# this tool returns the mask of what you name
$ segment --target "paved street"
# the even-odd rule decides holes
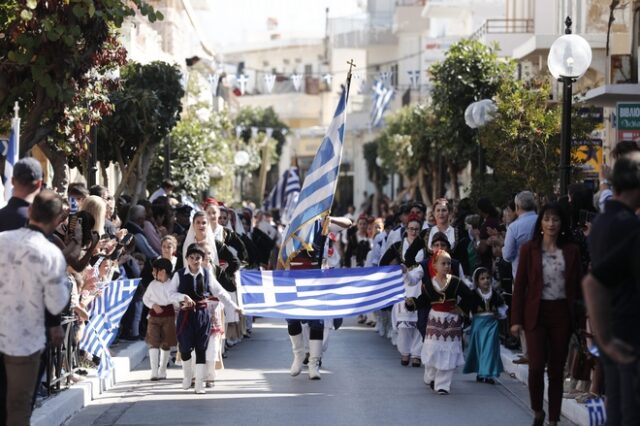
[[[401,367],[396,349],[370,329],[357,326],[354,319],[348,319],[340,330],[332,333],[329,348],[323,361],[322,381],[310,381],[305,370],[299,377],[291,378],[288,369],[292,356],[284,322],[261,319],[254,326],[253,336],[231,350],[214,388],[208,390],[207,395],[197,396],[191,391],[183,391],[180,387],[181,369],[170,368],[168,381],[150,382],[147,358],[132,372],[130,380],[119,384],[70,420],[68,426],[107,425],[198,425],[213,424],[236,425],[399,425],[404,424],[509,425],[528,425],[532,420],[526,405],[528,395],[525,386],[504,375],[496,386],[475,383],[475,375],[456,374],[450,396],[437,396],[422,381],[423,368]]]

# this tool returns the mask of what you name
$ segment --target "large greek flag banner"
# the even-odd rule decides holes
[[[404,299],[403,274],[399,265],[381,267],[298,270],[257,271],[253,270],[243,270],[237,273],[241,306],[246,314],[274,318],[313,319],[334,318],[352,316],[366,313],[392,305]]]
[[[313,243],[316,236],[314,230],[316,221],[321,220],[328,216],[333,202],[339,171],[343,147],[346,112],[346,105],[347,91],[343,90],[333,119],[310,167],[304,180],[295,209],[285,230],[285,236],[278,258],[278,265],[282,268],[288,268],[291,260],[300,252],[304,250],[312,250]]]
[[[78,347],[101,359],[98,369],[99,378],[106,378],[113,367],[108,347],[116,337],[120,322],[132,299],[141,279],[124,279],[100,284],[103,293],[92,302],[89,308],[90,318]]]

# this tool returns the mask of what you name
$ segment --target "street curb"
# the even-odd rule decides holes
[[[95,369],[89,371],[89,375],[81,381],[58,393],[44,400],[43,404],[34,410],[31,419],[31,426],[58,426],[62,425],[101,394],[112,387],[117,383],[125,381],[131,370],[144,359],[147,354],[147,345],[141,341],[121,345],[112,351],[112,358],[114,369],[110,378],[105,380],[100,380]]]
[[[562,401],[562,416],[579,426],[590,426],[590,421],[588,409],[584,404],[580,404],[573,399],[568,399],[564,398]],[[505,372],[509,374],[521,382],[526,385],[528,381],[528,366],[525,364],[514,364],[512,361],[518,357],[515,353],[501,346],[501,358]],[[545,388],[544,400],[548,402],[546,387]],[[546,382],[546,375],[545,377],[545,384]]]

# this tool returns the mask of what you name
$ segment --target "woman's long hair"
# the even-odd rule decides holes
[[[570,228],[569,220],[565,210],[558,202],[552,202],[544,205],[540,210],[535,224],[534,231],[533,240],[541,244],[543,239],[542,228],[541,222],[546,212],[559,216],[561,223],[561,228],[557,238],[557,244],[559,248],[564,244],[571,241]]]

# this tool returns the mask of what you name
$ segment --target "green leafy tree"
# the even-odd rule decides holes
[[[495,172],[486,181],[474,180],[472,188],[472,196],[490,196],[495,202],[506,203],[512,198],[513,193],[526,189],[545,195],[554,193],[559,179],[561,112],[559,106],[549,103],[550,87],[547,80],[541,80],[530,85],[522,81],[504,79],[494,99],[498,108],[493,121],[480,130],[480,141],[486,153],[488,163]],[[572,119],[572,136],[574,140],[585,139],[594,128],[594,124],[580,117],[574,112]],[[574,149],[572,156],[573,163],[578,164]]]
[[[251,164],[239,173],[249,172],[259,169],[257,180],[252,173],[244,181],[246,187],[247,183],[251,191],[243,190],[243,196],[261,205],[266,188],[270,188],[278,179],[278,170],[272,166],[276,164],[281,153],[282,147],[285,141],[285,135],[288,130],[288,126],[282,122],[273,108],[243,107],[238,113],[234,119],[235,126],[242,129],[240,136],[241,143],[237,146],[238,150],[245,150],[250,154]],[[266,128],[274,129],[271,138],[267,137]],[[252,128],[259,130],[257,135],[253,134]]]
[[[451,46],[442,62],[432,65],[431,72],[433,84],[432,97],[436,121],[434,126],[435,138],[438,142],[437,147],[448,169],[452,186],[454,190],[454,196],[459,197],[457,175],[471,161],[477,168],[478,146],[475,131],[465,124],[464,115],[465,110],[471,102],[493,97],[503,80],[511,79],[514,71],[513,64],[499,59],[495,47],[488,47],[475,40],[464,39]]]
[[[438,173],[438,162],[439,158],[434,130],[436,122],[432,109],[428,105],[419,104],[404,107],[386,118],[387,125],[375,141],[377,145],[377,156],[381,158],[383,169],[388,172],[393,172],[401,174],[407,184],[404,192],[408,192],[409,197],[414,198],[418,192],[423,200],[427,203],[440,196],[442,182]],[[405,195],[401,193],[399,197]]]
[[[110,99],[114,106],[114,112],[103,120],[99,135],[99,161],[106,163],[113,162],[118,163],[123,174],[123,178],[117,190],[117,194],[125,192],[137,197],[144,194],[148,172],[158,147],[173,128],[179,119],[182,107],[181,102],[184,92],[181,83],[181,72],[177,66],[158,61],[147,64],[131,63],[121,69],[122,87],[111,94]]]
[[[86,98],[77,95],[89,87],[94,79],[91,72],[103,66],[108,58],[107,51],[117,55],[121,53],[115,41],[115,32],[122,24],[124,19],[139,12],[152,22],[163,17],[143,0],[133,0],[124,2],[120,0],[74,0],[70,1],[56,0],[41,1],[35,0],[10,0],[0,3],[0,115],[9,116],[14,102],[19,101],[22,113],[21,155],[37,144],[46,142],[48,136],[56,132],[60,134],[72,134],[79,139],[84,138],[91,124],[96,124],[106,107],[100,102],[86,102]],[[89,120],[83,125],[78,125],[80,115]],[[87,107],[88,112],[73,110],[78,106]],[[61,123],[68,128],[60,129]]]
[[[233,174],[234,170],[232,145],[236,141],[232,139],[233,126],[225,110],[206,115],[187,111],[169,135],[171,153],[170,172],[171,179],[176,183],[179,191],[197,200],[208,190],[212,190],[214,196],[221,200],[231,200],[233,196]],[[163,152],[154,161],[151,167],[149,182],[149,190],[157,188],[162,180],[165,160]]]

